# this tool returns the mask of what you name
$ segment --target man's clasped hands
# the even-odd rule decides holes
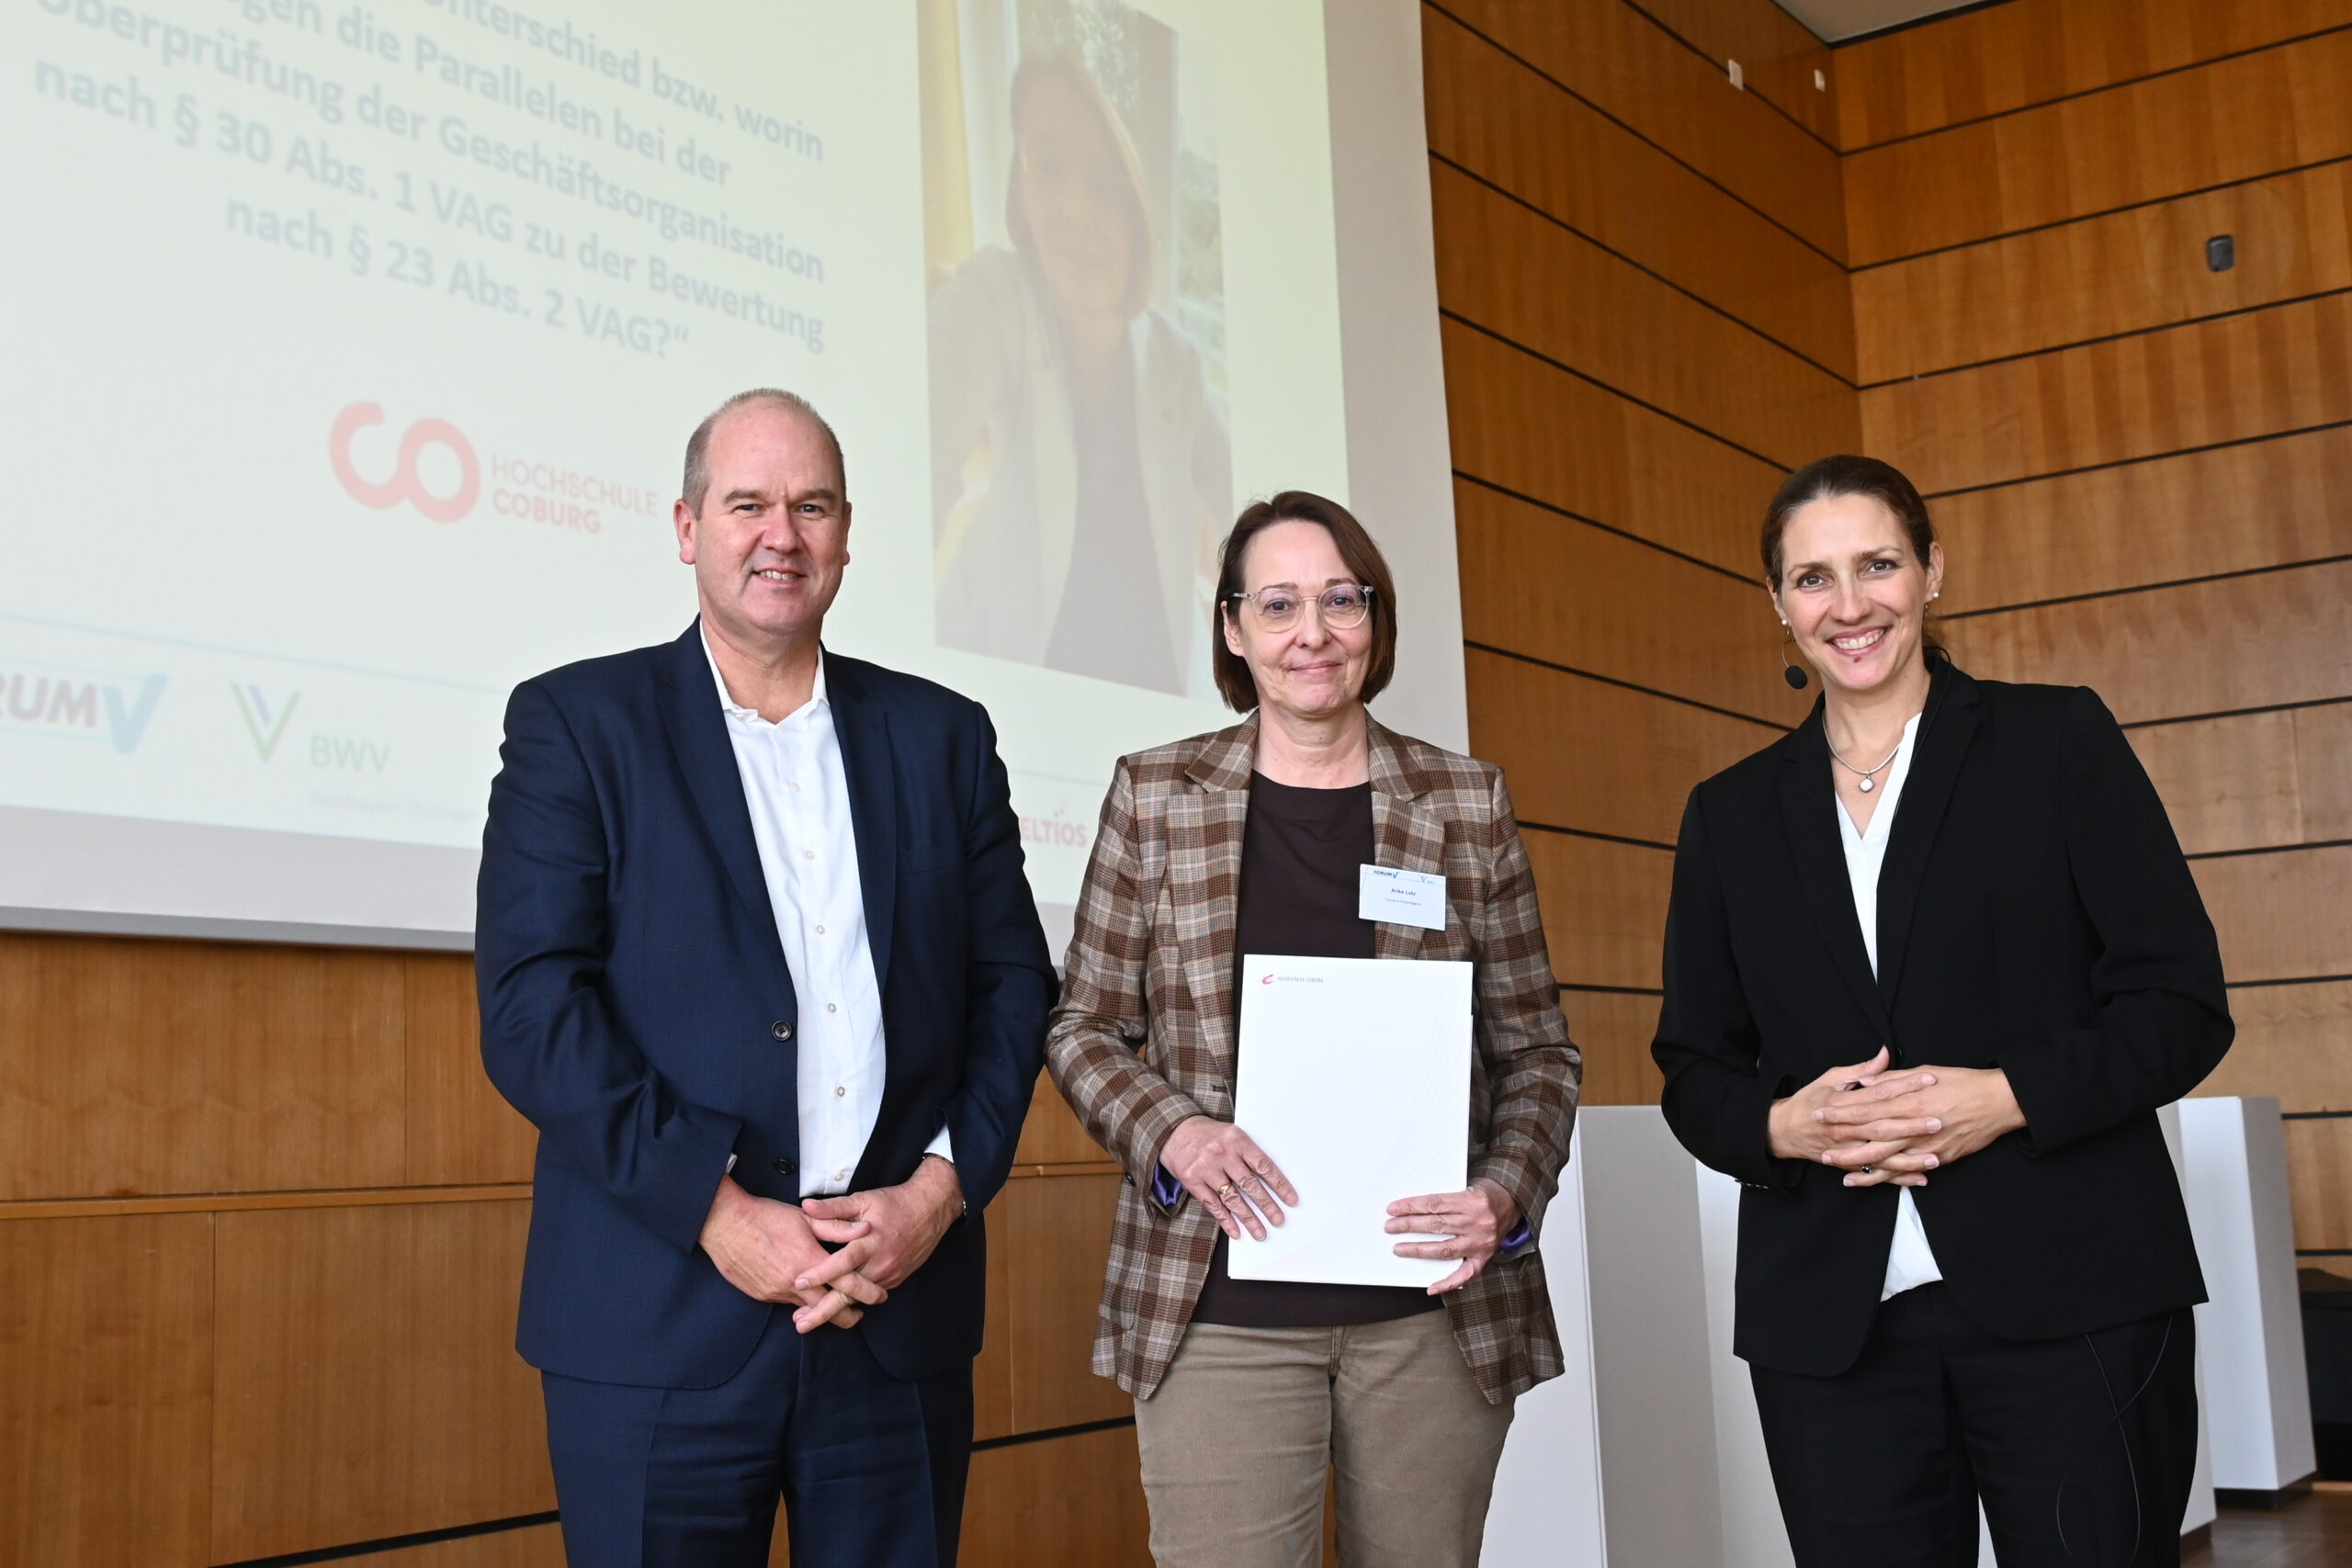
[[[794,1306],[795,1328],[805,1335],[828,1323],[851,1327],[922,1265],[963,1211],[964,1201],[954,1166],[942,1157],[927,1156],[906,1183],[793,1204],[751,1194],[729,1176],[722,1179],[700,1235],[700,1244],[729,1283],[756,1300]]]

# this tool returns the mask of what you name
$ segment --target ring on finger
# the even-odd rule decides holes
[[[1218,1196],[1227,1198],[1232,1196],[1235,1190],[1234,1184],[1229,1181],[1220,1185],[1216,1190]]]

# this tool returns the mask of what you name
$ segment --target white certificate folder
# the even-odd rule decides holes
[[[1387,1204],[1404,1197],[1460,1190],[1467,1185],[1473,965],[1467,962],[1250,956],[1243,958],[1235,1119],[1289,1178],[1300,1201],[1261,1243],[1245,1235],[1229,1246],[1229,1271],[1237,1279],[1426,1288],[1452,1272],[1456,1263],[1396,1257],[1391,1248],[1407,1237],[1386,1232]]]

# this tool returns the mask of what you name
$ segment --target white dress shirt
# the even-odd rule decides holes
[[[1873,976],[1878,970],[1878,884],[1899,796],[1906,780],[1920,717],[1916,715],[1905,728],[1894,759],[1879,778],[1875,802],[1868,829],[1858,830],[1840,798],[1837,811],[1857,916]],[[1898,1214],[1883,1280],[1882,1301],[1942,1278],[1929,1246],[1910,1189],[1899,1189]]]
[[[734,701],[705,637],[705,648],[742,784],[774,919],[797,999],[797,1048],[800,1191],[803,1197],[845,1193],[878,1118],[887,1073],[883,1018],[865,918],[847,781],[820,658],[809,702],[776,724]],[[926,1151],[952,1159],[950,1136],[944,1127]]]

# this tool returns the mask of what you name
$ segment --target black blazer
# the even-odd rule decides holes
[[[513,693],[484,836],[476,933],[482,1052],[490,1077],[540,1133],[517,1344],[533,1366],[583,1380],[671,1388],[717,1386],[741,1366],[778,1310],[737,1292],[696,1244],[723,1174],[759,1196],[797,1201],[797,992],[780,945],[739,773],[697,624],[671,644],[577,663],[526,682]],[[855,1329],[885,1369],[901,1379],[929,1376],[967,1361],[979,1350],[987,1271],[981,1212],[1006,1179],[1042,1061],[1043,1032],[1055,986],[990,723],[978,705],[930,682],[827,652],[825,672],[846,775],[867,928],[885,1025],[887,1063],[878,1120],[850,1185],[859,1190],[905,1180],[944,1124],[971,1218]]]
[[[2009,1338],[2061,1337],[2205,1300],[2182,1197],[2154,1112],[2207,1077],[2233,1038],[2215,935],[2159,798],[2112,716],[2091,690],[1979,682],[1939,660],[1878,886],[1879,975],[1873,979],[1853,907],[1820,705],[1800,728],[1694,789],[1680,828],[1664,958],[1664,1004],[1653,1053],[1665,1073],[1664,1112],[1678,1136],[1701,1160],[1742,1180],[1734,1350],[1755,1364],[1816,1376],[1839,1373],[1858,1358],[1876,1311],[1897,1210],[1897,1188],[1846,1189],[1839,1169],[1769,1155],[1768,1108],[1836,1065],[1867,1060],[1885,1043],[1897,1064],[2002,1067],[2029,1124],[1934,1174],[1914,1196],[1953,1301],[1982,1329]]]

